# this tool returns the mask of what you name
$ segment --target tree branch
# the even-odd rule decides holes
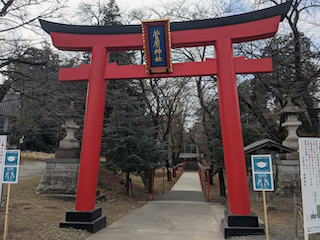
[[[2,2],[4,5],[0,13],[0,17],[2,17],[6,15],[7,13],[8,8],[13,4],[14,0],[8,0],[8,2],[5,2],[2,0]]]

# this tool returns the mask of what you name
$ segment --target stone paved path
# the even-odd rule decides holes
[[[89,237],[87,240],[125,240],[129,239],[136,240],[144,240],[148,239],[159,240],[194,240],[198,239],[205,240],[220,240],[224,239],[220,230],[216,219],[220,218],[214,215],[214,210],[217,206],[207,203],[201,191],[200,180],[197,172],[185,172],[169,193],[161,197],[155,201],[151,202],[134,212]],[[222,213],[221,208],[218,207],[217,212]]]

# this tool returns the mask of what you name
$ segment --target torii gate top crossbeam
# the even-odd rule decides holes
[[[261,39],[273,36],[276,33],[280,19],[282,21],[291,4],[291,0],[277,6],[243,14],[220,18],[183,22],[174,22],[170,24],[172,43],[172,48],[213,45],[217,38],[221,38],[226,37],[231,38],[234,43]],[[141,25],[103,26],[88,26],[68,25],[49,22],[40,20],[43,29],[51,34],[54,46],[62,50],[81,51],[90,51],[93,45],[101,45],[105,47],[110,51],[115,51],[138,50],[143,48],[143,44],[141,34]],[[85,39],[78,35],[86,35]]]

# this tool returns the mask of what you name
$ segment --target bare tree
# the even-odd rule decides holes
[[[319,89],[318,81],[319,75],[319,50],[314,42],[303,33],[303,25],[310,24],[310,19],[314,18],[319,13],[320,1],[314,0],[294,0],[282,26],[286,33],[280,32],[273,39],[262,42],[238,45],[237,51],[249,57],[272,57],[273,61],[274,70],[271,74],[265,75],[257,75],[250,81],[250,85],[245,86],[245,81],[242,82],[242,90],[247,89],[248,91],[240,92],[239,96],[241,101],[246,107],[246,109],[254,115],[261,125],[260,132],[266,131],[269,137],[280,142],[285,136],[285,132],[281,127],[281,123],[285,120],[280,118],[280,125],[278,124],[274,114],[286,105],[289,96],[294,103],[307,110],[305,115],[302,116],[303,126],[303,134],[312,135],[319,135],[318,106],[319,100],[316,93]],[[263,7],[281,4],[283,1],[270,0],[268,1],[255,1],[255,7]],[[312,25],[316,28],[318,26]]]
[[[7,73],[7,65],[15,63],[26,63],[23,55],[25,50],[36,43],[43,41],[42,36],[38,38],[33,36],[32,40],[29,36],[31,32],[34,33],[39,29],[39,25],[36,20],[40,18],[45,18],[60,17],[59,10],[63,8],[65,5],[66,0],[4,0],[0,2],[0,68],[1,80],[3,83],[0,90],[0,99],[2,99],[11,86],[9,82],[5,81]],[[28,59],[30,64],[44,64],[34,62],[33,59]]]
[[[189,108],[188,107],[189,100],[188,87],[188,79],[184,78],[177,79],[157,79],[139,80],[139,86],[143,94],[148,105],[148,112],[152,117],[154,126],[158,128],[156,138],[161,140],[167,142],[167,146],[170,151],[170,158],[175,165],[177,163],[182,144],[182,134],[185,128],[185,120],[187,116]],[[169,167],[169,159],[167,162],[167,167]]]

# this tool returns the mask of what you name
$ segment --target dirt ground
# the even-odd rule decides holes
[[[8,240],[28,240],[33,239],[58,240],[82,240],[87,238],[91,235],[86,231],[80,230],[59,228],[59,223],[65,220],[66,211],[73,209],[75,204],[75,199],[47,197],[36,195],[35,190],[40,182],[44,168],[39,167],[42,163],[28,164],[36,167],[29,172],[33,174],[26,174],[30,168],[25,166],[20,169],[20,173],[25,172],[23,177],[19,180],[19,184],[11,184],[11,192],[9,200],[9,221]],[[97,202],[96,206],[102,206],[103,214],[107,216],[107,223],[108,225],[118,220],[124,216],[144,205],[150,198],[150,194],[145,193],[142,183],[137,176],[132,175],[133,183],[133,190],[134,198],[123,196],[124,187],[122,183],[124,178],[104,169],[101,166],[99,174],[99,191],[107,196]],[[162,170],[156,172],[155,177],[155,198],[162,194]],[[0,209],[0,239],[3,239],[5,215],[5,205]],[[3,191],[3,195],[7,195],[7,185],[4,185]],[[169,192],[169,183],[165,184],[165,192]]]
[[[51,240],[56,239],[65,240],[69,239],[76,240],[86,239],[91,234],[83,230],[65,229],[59,228],[59,223],[64,220],[66,211],[74,208],[74,199],[46,197],[36,195],[35,190],[39,183],[44,169],[41,163],[36,163],[35,167],[31,171],[33,176],[22,172],[29,167],[20,168],[21,180],[19,177],[19,184],[11,185],[9,221],[9,230],[8,239],[22,240],[37,239],[42,239]],[[132,178],[134,183],[133,188],[134,198],[124,196],[122,193],[124,191],[123,178],[100,167],[99,182],[99,186],[101,193],[107,196],[103,199],[98,201],[96,206],[101,206],[103,210],[103,214],[107,216],[107,224],[111,224],[126,215],[144,205],[146,201],[150,200],[150,195],[145,193],[142,182],[138,177],[133,175]],[[270,235],[270,239],[295,239],[294,210],[293,198],[281,198],[275,195],[273,203],[274,209],[268,210],[268,218]],[[264,219],[263,204],[261,199],[255,191],[250,191],[251,209],[262,219]],[[225,204],[228,199],[219,196],[218,184],[211,186],[211,201]],[[155,199],[162,194],[162,171],[158,170],[155,175]],[[2,238],[4,227],[5,207],[0,209],[0,240]],[[298,214],[298,240],[303,239],[303,229],[301,217]],[[309,240],[315,240],[320,239],[320,235],[310,235]],[[165,188],[165,192],[169,191],[169,183],[166,182]],[[6,196],[7,187],[5,184],[3,192]],[[182,173],[181,170],[178,175]]]
[[[282,198],[272,193],[266,193],[268,200],[271,194],[273,195],[273,203],[272,205],[270,199],[267,204],[272,206],[268,207],[267,214],[269,229],[270,236],[270,240],[277,239],[286,239],[295,240],[296,232],[294,214],[294,198]],[[265,221],[264,210],[262,196],[261,192],[259,193],[252,190],[249,191],[250,197],[250,203],[251,209],[264,223]],[[219,196],[219,187],[216,181],[216,185],[210,187],[211,202],[218,202],[224,206],[227,202],[227,198]],[[303,233],[304,235],[303,226],[302,213],[297,212],[297,240],[304,240]],[[320,234],[309,235],[309,240],[320,240]],[[297,206],[301,207],[301,197],[296,197]],[[254,238],[249,239],[258,239],[258,237]],[[262,237],[261,239],[266,239]]]

